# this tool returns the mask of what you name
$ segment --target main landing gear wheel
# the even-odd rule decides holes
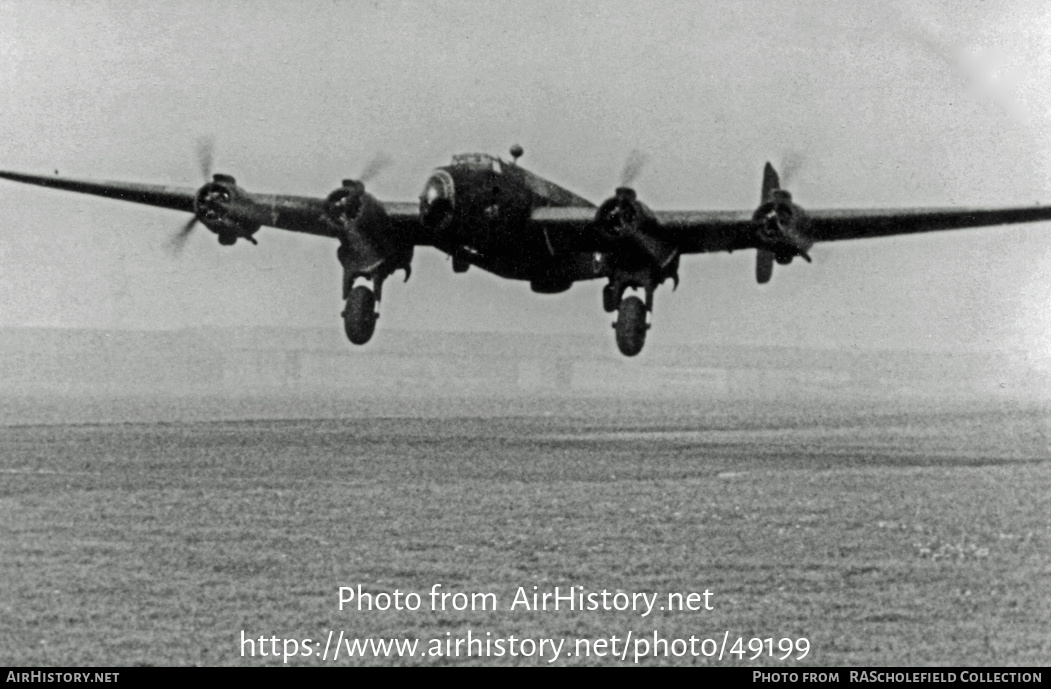
[[[367,287],[358,285],[352,289],[346,301],[346,307],[343,313],[345,331],[348,338],[354,345],[361,345],[367,343],[373,335],[378,315],[375,310],[376,299],[373,291]]]
[[[613,325],[616,332],[616,340],[620,352],[626,356],[635,356],[642,350],[649,325],[646,323],[647,309],[642,300],[634,296],[630,296],[621,300],[618,312],[618,319]]]

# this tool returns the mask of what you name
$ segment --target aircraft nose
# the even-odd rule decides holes
[[[443,226],[451,219],[455,206],[455,187],[451,176],[446,170],[437,170],[431,176],[426,183],[420,197],[420,213],[421,221],[426,227],[435,228]]]

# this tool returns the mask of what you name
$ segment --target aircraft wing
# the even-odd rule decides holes
[[[197,189],[156,185],[85,180],[53,176],[40,176],[4,171],[0,171],[0,178],[23,183],[117,199],[126,201],[193,213]]]
[[[806,210],[808,222],[807,233],[815,241],[833,241],[897,235],[1051,220],[1051,207],[1034,205],[1027,207],[1003,208],[970,208],[952,207],[940,208],[860,210],[846,209]]]
[[[93,195],[190,213],[195,213],[195,202],[198,192],[196,188],[79,179],[46,175],[33,175],[0,170],[0,178],[28,184]],[[301,196],[261,194],[241,192],[238,199],[247,215],[256,219],[263,225],[285,230],[335,238],[335,230],[323,220],[325,199]],[[416,223],[418,219],[418,203],[382,203],[393,223]]]
[[[1051,220],[1051,206],[1001,208],[967,208],[963,207],[876,209],[841,209],[805,210],[805,224],[799,229],[807,238],[815,242],[836,241]],[[676,247],[682,253],[700,253],[738,250],[759,247],[758,224],[753,218],[753,211],[652,211],[660,226],[652,232],[655,237]],[[554,249],[596,251],[597,238],[594,231],[595,210],[584,208],[539,208],[533,211],[532,220],[544,229]]]

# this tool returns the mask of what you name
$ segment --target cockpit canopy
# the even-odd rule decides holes
[[[498,174],[502,172],[503,163],[498,158],[486,153],[468,153],[466,154],[457,154],[452,157],[452,164],[455,165],[468,167],[474,169],[488,169]]]

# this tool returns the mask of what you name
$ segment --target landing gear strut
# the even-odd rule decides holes
[[[647,322],[647,317],[653,308],[653,297],[658,281],[657,277],[646,271],[615,273],[603,290],[603,306],[607,313],[617,312],[617,319],[613,326],[619,351],[626,356],[632,357],[640,353],[645,343],[646,334],[650,326]],[[644,301],[637,296],[624,296],[624,292],[629,288],[644,289],[645,297]]]
[[[365,228],[357,226],[358,219],[348,223],[337,224],[341,239],[336,254],[343,270],[342,291],[345,307],[341,314],[347,339],[355,345],[363,345],[370,341],[374,333],[379,316],[378,307],[382,300],[384,282],[397,270],[403,270],[407,281],[411,273],[412,245],[382,243],[372,235],[364,234]],[[382,207],[377,204],[376,208],[382,213]]]
[[[375,309],[376,301],[376,294],[368,287],[361,284],[352,288],[347,296],[346,307],[342,314],[347,337],[354,345],[363,345],[370,340],[375,330],[376,322],[379,316]]]

